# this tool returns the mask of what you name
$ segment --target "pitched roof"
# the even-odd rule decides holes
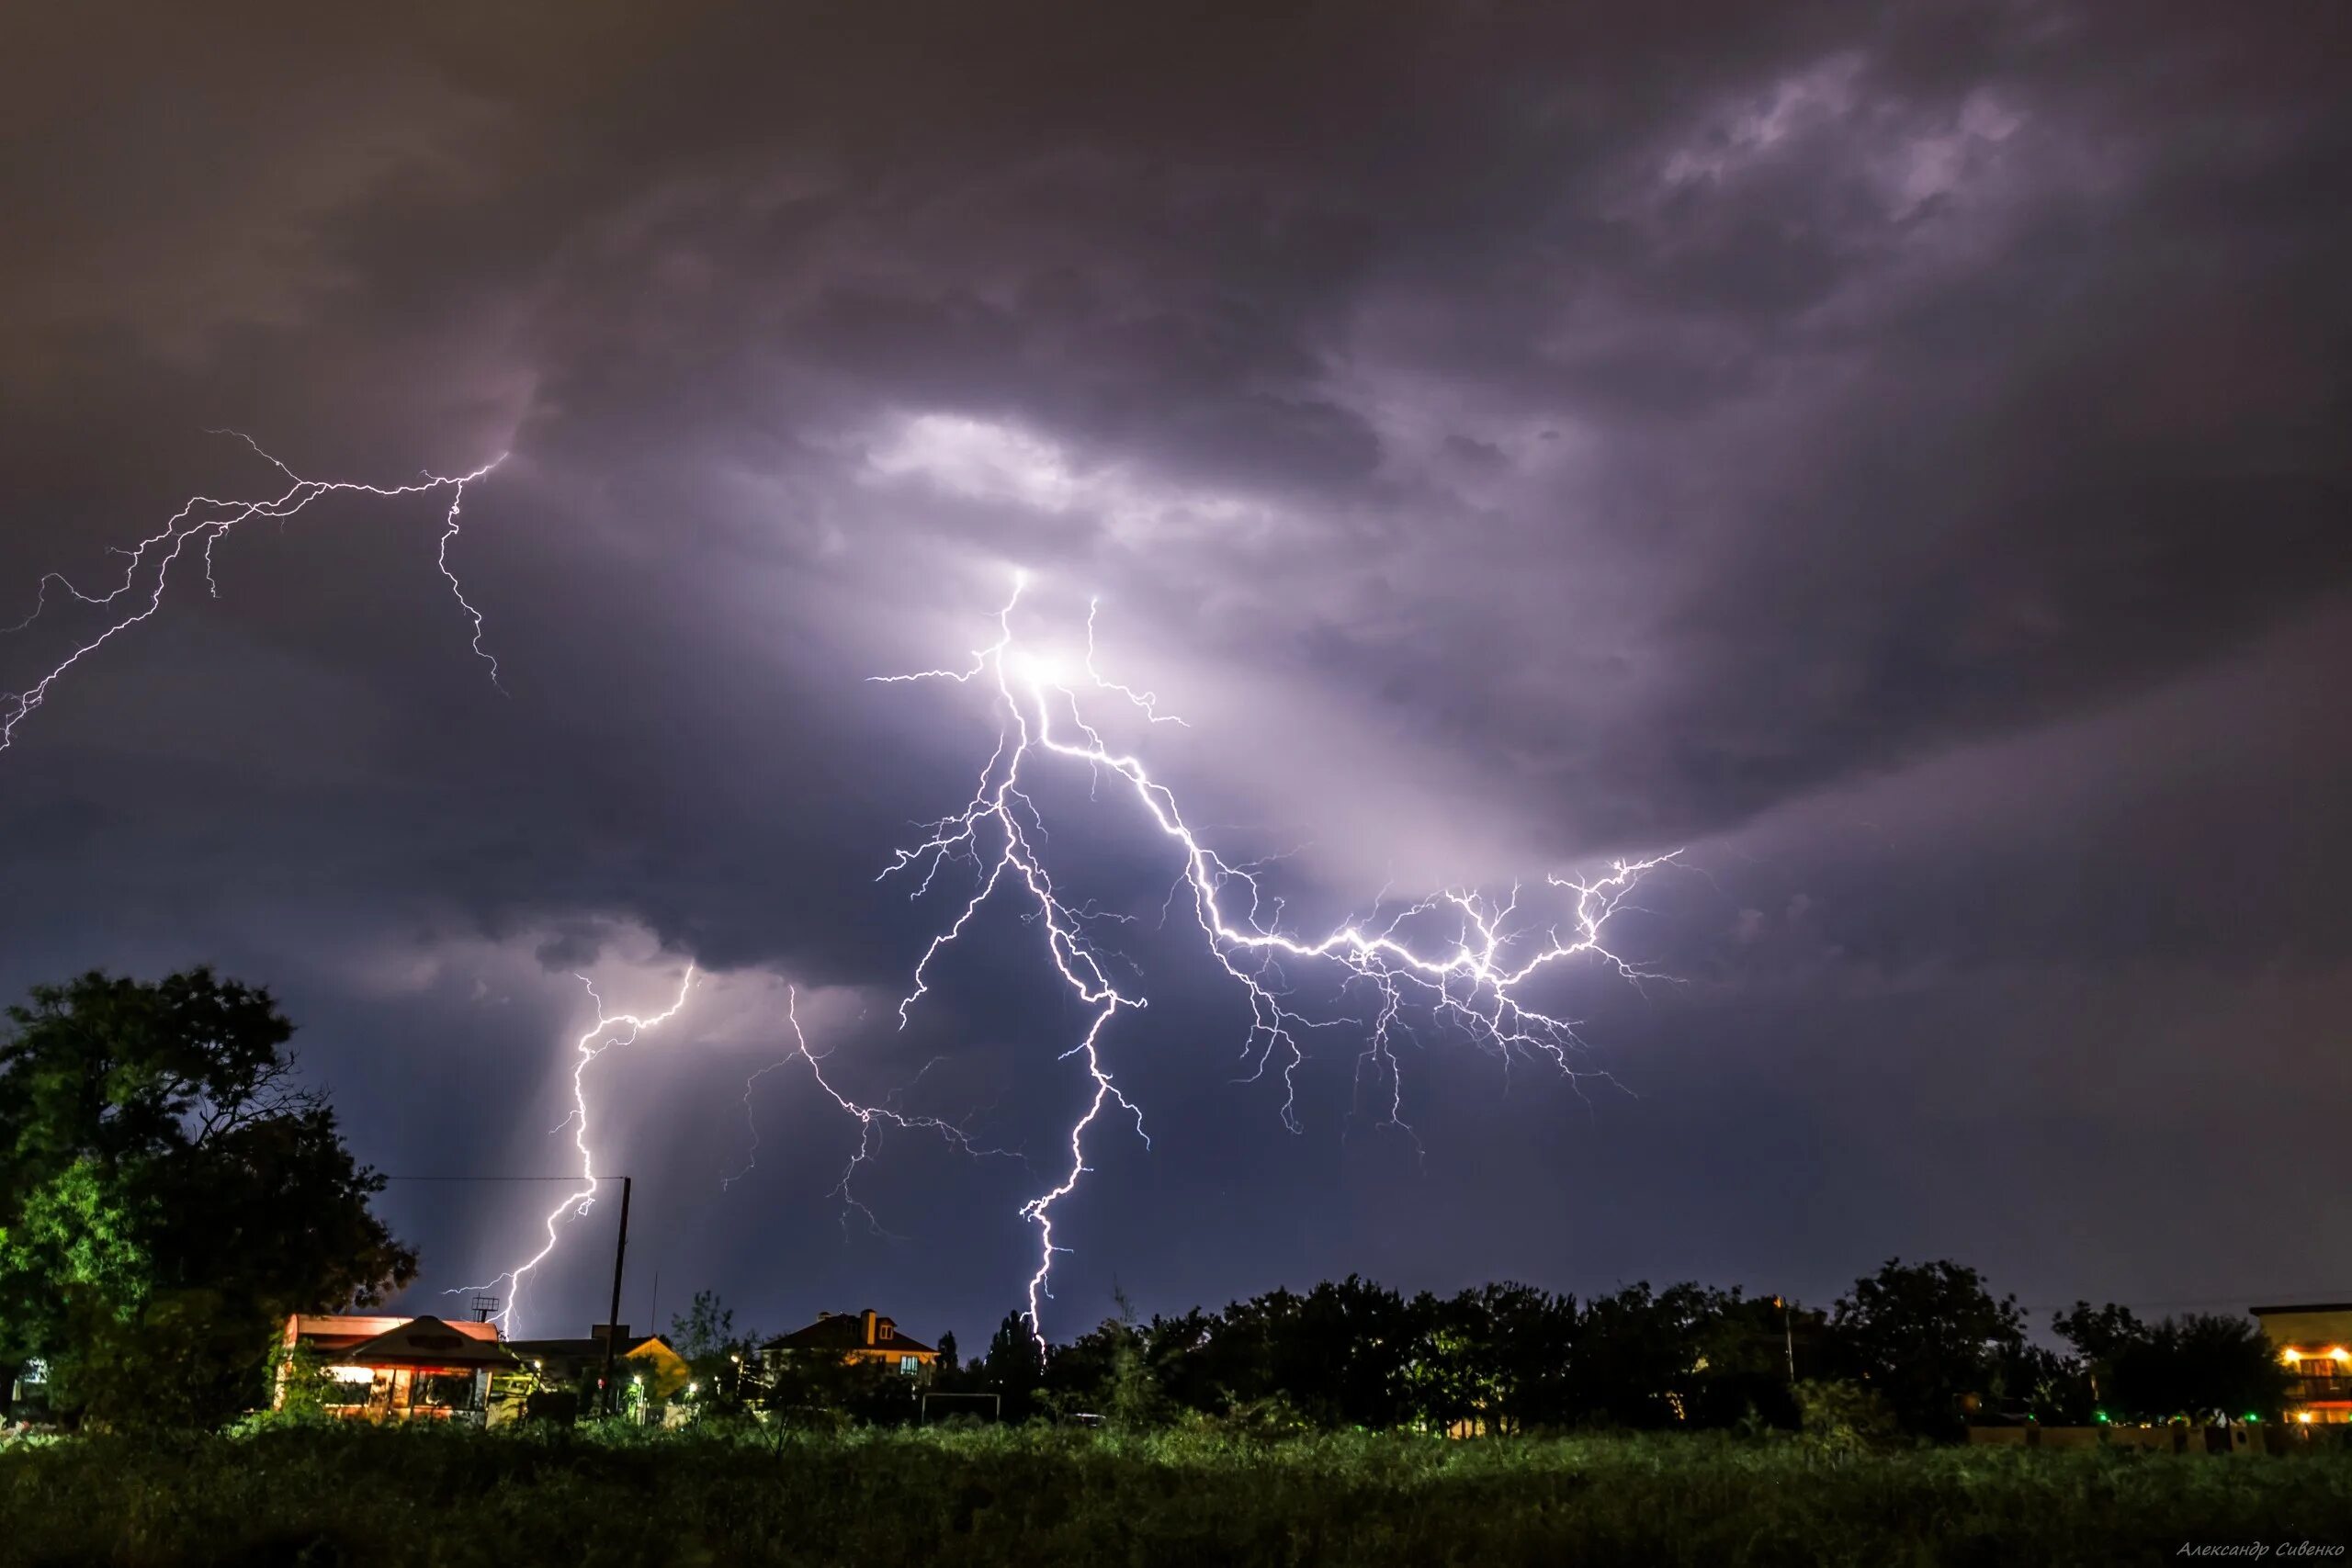
[[[429,1314],[406,1321],[375,1337],[338,1351],[350,1364],[484,1367],[511,1365],[514,1358],[496,1339],[464,1331],[481,1325],[451,1324]]]
[[[288,1316],[285,1337],[288,1346],[301,1343],[324,1352],[339,1352],[371,1341],[416,1320],[403,1314],[299,1314]],[[472,1339],[494,1343],[498,1337],[494,1325],[469,1321],[452,1322],[433,1318],[445,1328]]]
[[[896,1330],[895,1325],[890,1325],[889,1337],[867,1344],[862,1314],[831,1314],[798,1330],[766,1341],[762,1347],[763,1350],[824,1349],[850,1350],[871,1349],[897,1354],[933,1354],[935,1349]],[[877,1331],[888,1320],[877,1318]]]

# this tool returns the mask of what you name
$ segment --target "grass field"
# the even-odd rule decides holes
[[[999,1431],[740,1439],[691,1434],[616,1439],[347,1427],[150,1443],[66,1441],[0,1452],[0,1562],[63,1564],[1393,1564],[1726,1563],[2018,1564],[2179,1562],[2182,1543],[2344,1543],[2352,1540],[2352,1457],[2250,1459],[1942,1450],[1841,1455],[1701,1438],[1599,1438],[1463,1443],[1375,1436],[1247,1441],[1204,1436]]]

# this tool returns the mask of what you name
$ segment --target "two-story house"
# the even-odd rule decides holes
[[[2289,1420],[2308,1424],[2341,1424],[2352,1420],[2352,1303],[2257,1306],[2248,1309],[2276,1347],[2290,1375],[2287,1411]]]
[[[798,1353],[831,1352],[852,1363],[881,1364],[911,1379],[927,1379],[938,1357],[938,1350],[898,1332],[893,1320],[868,1308],[858,1314],[820,1313],[817,1321],[797,1331],[768,1341],[760,1348],[762,1365],[772,1368],[784,1357]]]

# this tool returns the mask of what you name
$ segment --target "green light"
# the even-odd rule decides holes
[[[2249,1424],[2258,1424],[2259,1420],[2258,1415],[2255,1413],[2248,1413],[2245,1419]]]
[[[2110,1418],[2108,1414],[2102,1410],[2095,1413],[2097,1421],[2101,1424],[2109,1424]]]

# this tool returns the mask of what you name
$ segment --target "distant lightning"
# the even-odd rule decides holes
[[[493,685],[499,685],[499,663],[484,644],[483,615],[467,597],[449,558],[450,545],[458,537],[465,487],[485,478],[504,461],[504,454],[463,475],[426,475],[418,481],[394,486],[305,479],[241,432],[213,432],[235,435],[287,479],[288,489],[268,499],[244,501],[193,496],[157,530],[129,549],[113,550],[126,558],[120,581],[101,592],[85,592],[59,572],[45,573],[40,581],[33,610],[21,621],[0,631],[19,632],[35,624],[49,607],[51,586],[85,606],[127,608],[126,613],[70,652],[34,684],[20,693],[0,694],[0,751],[12,745],[17,727],[45,704],[53,686],[84,660],[125,632],[149,620],[162,608],[174,570],[193,545],[209,591],[218,597],[213,570],[214,547],[240,525],[259,518],[285,521],[330,493],[356,493],[389,499],[447,491],[450,496],[435,559],[457,602],[472,625],[472,651],[488,665]]]
[[[929,988],[931,966],[1008,882],[1023,892],[1057,973],[1092,1016],[1080,1038],[1061,1058],[1080,1058],[1089,1086],[1085,1108],[1069,1130],[1066,1173],[1019,1212],[1038,1231],[1039,1262],[1027,1285],[1028,1324],[1039,1335],[1056,1253],[1054,1209],[1081,1183],[1089,1130],[1114,1106],[1144,1135],[1142,1111],[1119,1089],[1102,1057],[1103,1032],[1122,1009],[1144,1009],[1148,998],[1120,988],[1087,931],[1092,912],[1063,902],[1044,861],[1045,822],[1023,784],[1022,765],[1036,751],[1122,777],[1160,832],[1180,850],[1193,911],[1216,961],[1250,998],[1253,1019],[1241,1052],[1257,1078],[1281,1055],[1285,1124],[1297,1131],[1295,1071],[1305,1059],[1298,1032],[1349,1021],[1312,1020],[1283,1004],[1283,961],[1331,961],[1377,998],[1364,1058],[1391,1086],[1389,1120],[1401,1127],[1401,1089],[1393,1043],[1409,999],[1504,1056],[1538,1056],[1570,1074],[1569,1050],[1578,1044],[1573,1022],[1529,1006],[1519,993],[1540,974],[1571,959],[1590,959],[1634,983],[1661,978],[1604,945],[1605,928],[1644,874],[1679,853],[1621,862],[1592,882],[1549,875],[1547,885],[1573,897],[1573,905],[1550,925],[1521,924],[1518,886],[1499,904],[1473,890],[1448,890],[1380,919],[1351,920],[1312,941],[1280,930],[1281,902],[1264,897],[1255,872],[1210,850],[1184,821],[1171,791],[1150,777],[1139,758],[1111,749],[1080,710],[1080,690],[1119,697],[1154,724],[1184,722],[1160,711],[1155,695],[1107,679],[1096,665],[1093,604],[1088,613],[1086,656],[1074,665],[1021,647],[1012,624],[1026,582],[1019,578],[996,619],[998,636],[962,667],[870,678],[881,683],[935,681],[986,686],[1002,724],[970,802],[930,826],[922,842],[898,852],[880,875],[914,877],[913,898],[926,895],[949,860],[972,865],[977,887],[924,951],[899,1009],[901,1026]]]
[[[586,976],[579,976],[596,1009],[595,1021],[575,1041],[575,1059],[571,1077],[572,1106],[555,1132],[570,1124],[581,1161],[581,1188],[567,1194],[543,1217],[544,1243],[529,1258],[480,1284],[457,1287],[444,1292],[451,1295],[487,1291],[503,1282],[508,1288],[502,1308],[489,1319],[503,1328],[514,1321],[521,1298],[524,1280],[554,1253],[565,1217],[585,1216],[601,1189],[601,1179],[595,1175],[585,1078],[589,1066],[612,1047],[624,1046],[672,1020],[684,1009],[695,976],[695,965],[688,964],[674,999],[664,1010],[651,1015],[607,1014],[594,985]]]
[[[786,1055],[752,1072],[745,1081],[743,1103],[749,1140],[744,1165],[720,1183],[723,1190],[744,1179],[755,1168],[760,1135],[753,1108],[753,1089],[763,1077],[797,1061],[806,1065],[815,1084],[841,1111],[859,1123],[859,1141],[831,1192],[843,1203],[844,1222],[850,1211],[858,1213],[874,1234],[888,1235],[870,1208],[855,1196],[852,1185],[858,1170],[874,1156],[881,1126],[932,1132],[962,1153],[978,1156],[1021,1157],[1011,1151],[977,1146],[961,1126],[940,1118],[905,1113],[886,1105],[866,1105],[844,1096],[826,1076],[823,1064],[828,1055],[811,1051],[797,1012],[797,987],[787,987],[787,1020],[795,1045]]]

